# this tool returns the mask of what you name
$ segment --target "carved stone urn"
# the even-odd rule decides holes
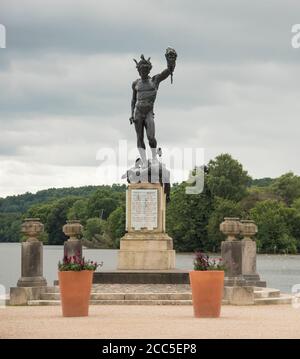
[[[68,241],[76,241],[79,239],[82,232],[83,226],[81,225],[79,220],[69,220],[63,227],[63,231],[65,235],[69,237]]]
[[[258,229],[254,221],[252,220],[241,220],[241,233],[243,236],[243,240],[252,240],[252,237],[257,233]]]
[[[65,235],[69,237],[69,238],[64,244],[64,256],[73,257],[73,256],[77,256],[82,259],[82,243],[80,239],[80,236],[82,232],[83,228],[83,226],[81,225],[79,220],[69,220],[63,227],[63,231]]]
[[[232,241],[236,240],[236,236],[240,233],[240,225],[239,218],[233,217],[225,217],[223,222],[220,225],[220,231],[226,235],[227,236],[226,240],[228,241]]]
[[[25,234],[27,237],[27,242],[37,242],[38,240],[38,235],[44,231],[44,225],[41,223],[39,218],[26,218],[21,226],[21,232]]]

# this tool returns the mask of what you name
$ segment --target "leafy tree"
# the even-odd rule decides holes
[[[41,233],[40,234],[38,238],[40,242],[41,241],[43,244],[47,245],[45,244],[49,244],[49,236],[47,232],[45,231]]]
[[[278,239],[278,243],[276,247],[276,249],[279,253],[286,254],[290,253],[292,254],[296,254],[297,252],[297,243],[294,237],[291,235],[287,233],[284,233],[283,236],[279,237]]]
[[[125,193],[127,188],[128,187],[124,184],[120,185],[121,184],[112,184],[111,189],[114,192]]]
[[[208,164],[208,169],[207,184],[213,196],[224,198],[229,200],[238,201],[242,199],[246,194],[246,189],[249,184],[251,179],[238,161],[233,159],[229,154],[222,154],[213,159]]]
[[[241,217],[241,212],[242,212],[240,204],[220,197],[215,199],[214,204],[214,209],[209,219],[207,229],[208,235],[209,249],[213,251],[220,250],[221,240],[225,240],[225,236],[221,233],[219,228],[225,217]]]
[[[94,192],[98,189],[109,189],[111,186],[85,186],[74,188],[75,187],[65,188],[52,188],[45,190],[41,190],[34,194],[28,192],[24,194],[12,196],[9,196],[5,198],[0,198],[0,212],[18,212],[25,213],[30,207],[35,205],[53,201],[69,196],[73,196],[88,197]],[[126,190],[122,186],[116,185],[112,185],[113,191],[121,192]]]
[[[47,218],[46,227],[49,236],[48,241],[49,244],[63,244],[67,238],[61,229],[66,222],[67,218],[67,212],[78,198],[76,197],[66,197],[55,202],[52,206],[52,208]]]
[[[112,238],[117,248],[119,245],[120,239],[125,233],[125,226],[126,214],[125,205],[123,204],[124,205],[120,206],[113,211],[110,215],[107,220],[107,231],[108,235]]]
[[[94,217],[100,217],[102,214],[102,219],[107,219],[112,212],[117,208],[122,201],[125,201],[125,194],[121,192],[114,192],[108,189],[101,189],[92,194],[88,201],[87,206],[87,214],[89,218]]]
[[[89,218],[87,221],[86,226],[84,232],[84,237],[83,244],[88,247],[99,248],[114,248],[114,244],[111,238],[107,235],[106,230],[107,225],[106,221],[99,218]]]
[[[289,229],[289,231],[292,237],[295,238],[298,252],[300,251],[300,211],[297,207],[297,201],[293,203],[296,205],[296,207],[291,208],[285,207],[282,210],[282,214],[284,218],[284,220],[287,225]]]
[[[173,187],[171,193],[171,201],[168,206],[166,214],[167,214],[167,230],[174,241],[174,246],[177,251],[193,251],[200,248],[201,249],[206,250],[211,247],[207,241],[207,225],[209,217],[212,211],[212,198],[209,189],[205,185],[203,192],[199,194],[186,194],[185,188],[191,184],[183,183]]]
[[[297,244],[296,240],[291,234],[291,229],[286,221],[286,213],[287,207],[283,203],[272,200],[268,200],[257,203],[256,205],[250,212],[250,216],[256,223],[258,227],[258,232],[257,236],[258,242],[258,246],[263,252],[274,253],[295,253]]]
[[[300,214],[300,198],[298,198],[293,201],[295,202],[293,202],[291,207],[295,209],[297,212],[298,213]]]
[[[99,236],[103,235],[105,227],[105,221],[104,221],[99,218],[89,218],[86,223],[83,234],[85,239],[91,241],[97,237],[95,236]]]
[[[21,215],[17,213],[0,213],[0,242],[19,242],[21,237],[21,232],[20,234],[22,220],[21,222]]]
[[[73,206],[68,210],[67,216],[69,220],[73,220],[72,219],[76,220],[80,220],[82,225],[85,225],[88,218],[87,210],[88,200],[89,199],[86,198],[82,199],[78,199],[78,200],[74,202]]]
[[[43,204],[39,204],[35,205],[28,209],[27,213],[23,216],[24,218],[28,217],[29,218],[39,218],[42,223],[46,225],[48,220],[48,217],[52,210],[55,204],[53,203],[45,203]]]
[[[280,196],[286,203],[286,204],[290,205],[292,204],[294,200],[300,197],[300,177],[295,175],[291,172],[290,172],[281,176],[274,181],[271,187],[274,193]]]
[[[258,187],[267,187],[271,185],[273,183],[274,179],[267,177],[263,178],[257,179],[252,179],[251,184],[251,186]]]
[[[240,201],[240,205],[243,213],[243,217],[247,217],[250,210],[254,207],[255,207],[256,203],[270,199],[271,200],[280,200],[280,197],[273,192],[272,191],[270,187],[251,187],[247,189],[247,193],[244,198]]]

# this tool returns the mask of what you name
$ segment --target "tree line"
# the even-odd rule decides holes
[[[253,219],[258,226],[259,231],[256,237],[258,251],[262,253],[300,253],[300,177],[290,172],[276,178],[252,179],[242,165],[228,154],[221,154],[207,164],[204,179],[204,189],[202,193],[196,194],[186,194],[186,188],[190,183],[173,184],[171,191],[171,200],[167,207],[167,232],[174,240],[174,246],[177,251],[193,251],[197,249],[214,252],[219,251],[221,242],[225,237],[219,230],[219,225],[225,217],[239,217],[245,219]],[[0,200],[0,242],[17,242],[23,239],[20,233],[20,225],[25,217],[38,217],[45,225],[45,232],[40,239],[46,244],[61,244],[67,239],[61,230],[67,219],[79,219],[84,226],[83,241],[86,246],[98,248],[118,248],[120,239],[125,234],[125,199],[126,185],[115,185],[109,186],[87,186],[76,188],[51,189],[40,191],[35,194],[27,193],[23,195],[8,197]]]

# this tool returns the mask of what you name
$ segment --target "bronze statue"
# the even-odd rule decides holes
[[[146,130],[146,134],[148,139],[152,154],[152,165],[157,162],[157,142],[155,136],[155,128],[153,108],[160,82],[164,80],[171,75],[171,84],[172,82],[172,76],[175,68],[177,55],[176,51],[168,46],[165,56],[167,61],[167,69],[152,77],[149,76],[152,66],[150,61],[150,57],[146,60],[143,54],[139,62],[134,59],[138,71],[140,75],[140,78],[133,82],[132,87],[133,92],[131,104],[131,111],[130,124],[134,123],[137,137],[137,145],[141,160],[141,167],[145,168],[149,166],[146,155],[146,148],[144,140],[144,130]]]
[[[170,201],[170,172],[162,162],[157,160],[157,154],[161,157],[162,153],[161,148],[157,148],[157,142],[155,136],[155,128],[153,108],[160,82],[171,76],[171,84],[173,81],[173,73],[176,64],[177,54],[174,49],[168,47],[165,55],[167,62],[167,69],[152,77],[149,76],[152,65],[149,58],[146,60],[142,54],[140,61],[134,59],[138,71],[141,77],[132,83],[132,87],[133,93],[131,105],[131,111],[130,124],[134,123],[137,136],[137,145],[140,156],[132,167],[126,171],[122,178],[127,178],[128,183],[139,183],[143,182],[154,183],[160,183],[163,187],[166,194],[166,200]],[[147,161],[146,152],[146,147],[144,141],[144,129],[146,133],[152,153],[152,161]]]

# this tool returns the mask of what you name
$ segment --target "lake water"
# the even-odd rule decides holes
[[[257,270],[263,280],[267,280],[267,287],[276,288],[286,293],[291,292],[292,285],[300,283],[300,255],[257,255]],[[16,285],[21,273],[21,243],[0,243],[0,283],[6,287],[6,291],[9,292],[9,288]],[[57,279],[57,264],[63,255],[63,246],[44,246],[44,275],[47,280],[49,285],[52,285],[53,280]],[[99,262],[103,261],[103,270],[115,270],[117,263],[117,250],[103,249],[84,249],[84,256],[88,259],[94,260]],[[181,253],[176,255],[176,267],[180,269],[192,270],[193,253]]]

